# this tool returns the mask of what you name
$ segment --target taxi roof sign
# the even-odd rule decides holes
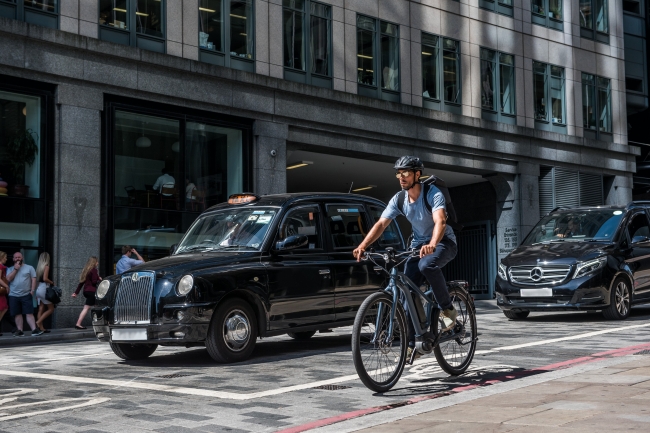
[[[252,193],[239,193],[237,194],[233,194],[229,196],[228,200],[228,204],[243,204],[250,203],[254,201],[259,200],[260,197]]]

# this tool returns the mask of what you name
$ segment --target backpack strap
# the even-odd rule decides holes
[[[406,194],[406,190],[403,190],[398,193],[397,198],[397,205],[398,209],[403,216],[405,216],[404,209],[404,202]]]

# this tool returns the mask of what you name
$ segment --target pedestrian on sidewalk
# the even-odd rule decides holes
[[[6,268],[5,264],[7,260],[7,255],[4,251],[0,251],[0,330],[1,332],[1,326],[2,320],[5,314],[8,310],[8,303],[7,296],[9,292],[9,285],[5,278],[6,272]],[[4,335],[0,332],[0,336]]]
[[[55,305],[46,299],[47,286],[53,286],[54,282],[50,278],[50,254],[44,251],[40,256],[36,271],[38,286],[36,292],[36,296],[39,303],[39,307],[36,324],[39,329],[32,335],[39,335],[48,332],[50,332],[44,328],[43,321],[54,312]]]
[[[95,294],[97,286],[102,279],[99,275],[97,270],[98,262],[97,257],[93,256],[88,259],[88,260],[81,274],[80,273],[79,283],[75,291],[72,295],[73,298],[76,298],[79,292],[83,289],[83,295],[86,300],[82,311],[75,326],[76,329],[83,330],[88,329],[82,325],[83,320],[88,312],[95,304]]]
[[[24,336],[23,329],[23,313],[32,331],[32,336],[37,328],[36,327],[34,316],[33,295],[36,288],[36,273],[33,267],[24,263],[23,253],[17,252],[13,254],[13,261],[14,265],[7,270],[7,279],[10,283],[9,298],[9,307],[10,313],[14,318],[17,329],[13,336],[20,337]]]
[[[116,265],[116,274],[121,274],[140,264],[144,263],[144,260],[141,256],[135,249],[128,245],[124,245],[122,248],[122,256]],[[137,260],[131,258],[132,253],[137,256]]]

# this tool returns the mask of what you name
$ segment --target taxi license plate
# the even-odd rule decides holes
[[[130,329],[126,328],[124,329],[111,329],[111,336],[113,341],[138,341],[147,340],[147,328],[140,328]]]
[[[540,288],[538,289],[521,289],[520,292],[520,296],[523,297],[549,297],[553,296],[552,289],[550,288]]]

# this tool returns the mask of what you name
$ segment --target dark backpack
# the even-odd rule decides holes
[[[456,231],[461,231],[464,226],[458,223],[458,222],[456,213],[450,197],[449,191],[444,180],[433,175],[430,176],[430,177],[422,182],[422,189],[421,193],[424,197],[425,206],[429,213],[432,213],[432,209],[431,205],[426,198],[431,185],[435,185],[442,193],[445,199],[447,218],[447,223]],[[397,206],[401,214],[405,215],[403,210],[404,202],[406,197],[407,191],[403,190],[398,195],[397,202]]]

